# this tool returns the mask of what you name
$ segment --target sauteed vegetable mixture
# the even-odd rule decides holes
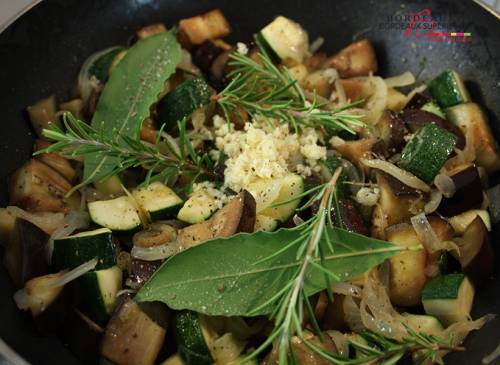
[[[181,21],[169,30],[161,23],[138,30],[130,44],[101,50],[86,59],[78,76],[78,96],[58,105],[53,95],[27,108],[37,137],[32,158],[13,174],[10,183],[10,206],[0,209],[1,237],[4,243],[3,262],[18,290],[13,297],[19,309],[31,314],[39,331],[56,334],[83,363],[127,365],[222,364],[394,364],[409,358],[420,364],[441,363],[446,353],[466,350],[461,346],[468,333],[481,328],[491,317],[471,318],[475,289],[491,276],[494,260],[489,234],[500,213],[488,205],[500,189],[487,189],[488,175],[500,169],[500,153],[481,107],[472,100],[460,75],[452,70],[436,70],[435,78],[418,83],[410,72],[387,78],[377,76],[377,58],[369,39],[360,39],[330,56],[321,51],[322,37],[311,42],[306,31],[294,21],[280,15],[255,34],[252,42],[231,44],[223,40],[232,29],[219,9]]]

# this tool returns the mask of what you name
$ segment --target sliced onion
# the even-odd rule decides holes
[[[418,93],[421,93],[426,90],[427,86],[426,84],[423,84],[416,87],[407,95],[407,99],[408,101],[411,100],[414,95]]]
[[[9,206],[5,208],[8,212],[17,218],[21,218],[26,220],[33,224],[42,230],[46,233],[50,235],[56,231],[60,226],[64,224],[65,217],[64,213],[53,213],[49,212],[31,213],[24,210],[16,206]]]
[[[349,354],[349,341],[344,334],[339,331],[333,330],[328,330],[326,332],[330,338],[331,338],[334,343],[339,356],[347,358]]]
[[[376,271],[374,269],[366,279],[361,301],[360,306],[360,314],[364,326],[368,329],[381,334],[385,337],[394,339],[401,340],[407,336],[407,331],[402,323],[403,319],[401,315],[395,310],[390,301],[386,288],[380,282],[377,277]]]
[[[47,257],[49,264],[51,261],[53,248],[54,244],[54,240],[66,237],[73,233],[75,230],[88,228],[90,222],[90,218],[88,213],[84,211],[71,211],[64,219],[61,226],[53,232],[49,238],[47,248]]]
[[[316,53],[321,47],[324,43],[325,40],[322,36],[318,37],[310,44],[309,48],[309,52],[312,54]]]
[[[449,251],[454,250],[458,251],[458,246],[451,241],[441,241],[437,236],[425,215],[425,213],[421,213],[416,215],[411,218],[411,222],[414,229],[419,239],[423,244],[429,253],[434,253],[438,251],[445,250]]]
[[[294,226],[299,226],[305,223],[304,222],[304,221],[299,215],[295,214],[292,219],[294,224],[296,225]]]
[[[138,214],[139,217],[141,222],[142,227],[147,227],[148,223],[148,214],[137,201],[135,198],[123,184],[121,184],[122,189],[126,194],[128,197],[130,202]]]
[[[403,73],[402,74],[384,79],[385,84],[389,87],[401,87],[408,86],[413,84],[417,81],[416,80],[414,76],[411,72],[407,71]]]
[[[361,298],[361,292],[362,292],[361,288],[355,285],[344,282],[339,282],[332,287],[332,292],[338,294],[340,294],[357,298]]]
[[[93,54],[86,59],[82,66],[78,76],[78,89],[82,100],[86,103],[91,94],[92,90],[98,88],[100,83],[98,79],[88,73],[95,62],[95,61],[103,55],[111,51],[123,47],[115,46],[100,51]]]
[[[132,239],[134,246],[139,247],[148,248],[156,246],[160,246],[171,242],[176,240],[177,236],[177,232],[175,228],[167,224],[163,223],[155,222],[146,229],[135,234]]]
[[[130,294],[134,295],[137,291],[132,289],[123,289],[119,291],[118,291],[116,295],[116,297],[122,296],[123,295]]]
[[[162,260],[166,258],[174,255],[180,251],[180,245],[176,241],[172,241],[162,245],[150,247],[144,247],[134,246],[131,251],[131,256],[138,259],[147,261],[151,261]]]
[[[88,261],[68,272],[56,280],[47,285],[47,287],[57,287],[65,285],[90,271],[94,269],[98,262],[97,258]]]
[[[474,330],[479,330],[485,323],[495,319],[496,316],[493,314],[488,314],[474,321],[466,320],[454,323],[445,329],[441,337],[447,341],[450,341],[450,346],[457,346],[461,344],[469,333]]]
[[[382,78],[377,76],[372,76],[368,78],[368,79],[371,84],[373,89],[373,93],[368,99],[364,107],[368,112],[365,118],[367,124],[374,125],[378,122],[382,114],[386,107],[387,103],[387,97],[388,93],[386,84]]]
[[[425,204],[424,209],[425,214],[429,214],[432,213],[437,210],[442,200],[443,194],[438,190],[433,189],[430,194],[430,200]]]
[[[352,296],[346,296],[344,299],[343,304],[344,318],[347,324],[352,331],[361,331],[365,329],[361,316],[360,309],[358,305]]]
[[[424,192],[430,192],[431,188],[423,181],[414,175],[409,172],[405,170],[401,169],[390,162],[379,159],[361,159],[362,164],[368,167],[378,169],[387,173],[400,181],[404,184],[410,187],[420,190]]]
[[[434,179],[434,184],[439,191],[441,192],[444,197],[449,198],[450,198],[455,194],[456,190],[456,186],[453,180],[450,176],[443,174],[439,173]]]
[[[482,363],[486,365],[490,364],[498,358],[500,358],[500,343],[496,348],[496,349],[482,359]]]

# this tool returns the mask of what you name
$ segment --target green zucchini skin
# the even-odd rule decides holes
[[[435,278],[428,282],[422,291],[422,300],[443,299],[457,299],[460,287],[465,278],[465,275],[461,273],[453,273],[444,276],[440,276]]]
[[[432,95],[437,101],[442,108],[446,108],[467,102],[471,99],[459,74],[452,70],[447,70],[439,75],[430,82],[429,86],[429,90]]]
[[[80,234],[54,240],[54,249],[52,257],[52,263],[56,271],[67,269],[72,269],[96,257],[98,258],[98,262],[96,266],[96,270],[106,269],[116,264],[117,247],[113,239],[112,232],[108,229],[103,228],[88,232],[84,232],[84,235]]]
[[[175,337],[177,341],[178,351],[187,365],[208,365],[214,362],[209,349],[205,341],[204,336],[199,323],[199,316],[197,313],[190,311],[183,311],[176,313],[174,320]]]
[[[404,169],[412,173],[429,184],[439,172],[442,167],[455,146],[457,140],[456,136],[442,128],[438,127],[436,124],[430,123],[421,128],[406,145],[402,152],[400,166]]]
[[[158,103],[157,110],[160,122],[166,124],[168,130],[173,130],[177,128],[177,122],[190,115],[197,109],[209,103],[212,95],[212,92],[209,86],[202,77],[195,77],[185,81],[166,94]]]
[[[114,307],[116,300],[116,294],[120,289],[122,285],[122,271],[117,266],[113,266],[107,269],[89,272],[80,277],[77,282],[77,287],[80,293],[84,310],[93,320],[100,324],[106,323]]]
[[[109,79],[109,72],[111,65],[117,54],[123,50],[123,47],[117,47],[112,49],[108,52],[104,54],[95,61],[89,69],[89,74],[96,77],[99,80],[104,83]]]
[[[262,34],[260,32],[256,34],[255,33],[255,37],[256,43],[262,47],[273,62],[278,64],[282,62],[281,58],[274,50],[269,44]]]

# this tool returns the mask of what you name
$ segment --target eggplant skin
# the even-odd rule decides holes
[[[211,218],[206,221],[186,227],[180,230],[178,234],[178,240],[184,248],[188,248],[213,238],[220,237],[228,237],[236,233],[243,232],[252,233],[255,225],[256,209],[256,203],[254,198],[248,191],[244,190],[232,199],[229,203],[214,214]]]
[[[66,212],[79,206],[80,199],[77,193],[74,194],[69,198],[64,197],[72,187],[70,183],[54,169],[35,159],[29,161],[12,176],[10,183],[10,203],[21,207],[30,211],[39,212]]]
[[[17,287],[23,286],[26,281],[35,277],[45,275],[48,271],[48,267],[46,251],[49,236],[39,228],[31,223],[23,219],[17,218],[14,227],[14,229],[7,244],[3,261],[7,271]]]
[[[341,50],[335,55],[324,62],[323,67],[334,67],[342,78],[347,78],[359,76],[366,76],[371,72],[376,73],[378,69],[378,66],[375,52],[373,46],[367,39],[364,39],[353,43]]]
[[[466,211],[479,208],[483,201],[483,196],[482,183],[477,168],[471,165],[471,166],[451,176],[451,178],[455,184],[456,190],[455,194],[450,198],[443,198],[438,208],[438,212],[442,215],[446,217],[454,216]]]

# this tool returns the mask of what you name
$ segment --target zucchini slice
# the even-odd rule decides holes
[[[174,329],[179,353],[187,365],[208,365],[214,363],[214,360],[212,356],[205,336],[209,333],[203,325],[199,314],[191,311],[181,311],[176,314],[174,321]]]
[[[459,104],[470,102],[470,96],[460,75],[456,71],[448,70],[439,75],[430,82],[429,86],[429,90],[432,95],[437,101],[441,107],[446,108]]]
[[[166,94],[157,104],[157,110],[160,122],[166,124],[168,130],[173,130],[177,128],[177,122],[182,120],[183,118],[188,117],[197,109],[209,103],[212,95],[212,91],[206,81],[201,77],[195,77],[185,81]]]
[[[96,257],[98,258],[98,262],[96,266],[96,270],[105,269],[110,267],[116,264],[117,248],[113,239],[111,231],[107,228],[101,228],[91,231],[83,232],[63,238],[54,240],[54,248],[52,258],[52,263],[56,270],[72,269]]]
[[[453,149],[457,141],[457,137],[444,129],[434,124],[427,124],[416,133],[404,148],[401,155],[401,167],[427,182],[431,182],[445,163]]]
[[[446,117],[442,109],[433,101],[429,101],[420,108],[421,110],[429,112],[434,114],[443,119],[446,119]]]
[[[90,317],[99,323],[105,323],[114,308],[116,301],[118,292],[121,288],[122,284],[122,271],[118,266],[114,266],[107,269],[90,272],[85,274],[78,280],[83,300],[83,304]]]
[[[117,197],[123,195],[124,191],[122,187],[122,183],[118,175],[114,175],[93,184],[98,191],[106,196],[115,196]]]
[[[256,38],[263,46],[267,48],[271,57],[281,61],[288,59],[291,59],[301,64],[307,54],[309,46],[308,35],[306,31],[297,23],[283,16],[278,16],[269,24],[264,27],[256,36]]]
[[[304,192],[304,182],[301,176],[294,174],[290,174],[281,179],[281,187],[278,195],[274,203],[285,202],[295,198],[295,199],[286,204],[277,206],[270,206],[259,213],[261,214],[275,219],[281,222],[284,222],[293,216],[294,213],[299,204],[301,199],[297,197]]]
[[[123,232],[134,231],[140,227],[141,221],[138,213],[128,196],[123,196],[112,200],[98,201],[88,203],[88,209],[92,221],[101,226],[108,228],[113,231],[121,231]]]
[[[422,292],[422,303],[427,314],[435,316],[445,325],[449,325],[456,322],[468,319],[472,305],[474,296],[474,288],[467,276],[461,273],[455,273],[437,277],[427,283]]]
[[[214,198],[209,194],[202,190],[195,193],[187,200],[179,211],[177,217],[178,219],[188,223],[193,224],[200,223],[206,220],[218,209],[217,204]]]
[[[268,216],[261,214],[257,214],[255,220],[255,226],[254,230],[255,232],[260,231],[271,232],[275,230],[278,226],[280,222],[278,220]]]
[[[161,182],[153,182],[147,187],[135,189],[132,193],[135,199],[144,211],[148,213],[152,221],[164,219],[174,218],[178,212],[182,205],[183,201],[174,191]]]
[[[91,56],[92,62],[90,66],[88,71],[90,76],[95,76],[99,80],[104,83],[108,80],[110,72],[110,68],[115,58],[124,48],[120,46],[116,46],[97,53]]]

